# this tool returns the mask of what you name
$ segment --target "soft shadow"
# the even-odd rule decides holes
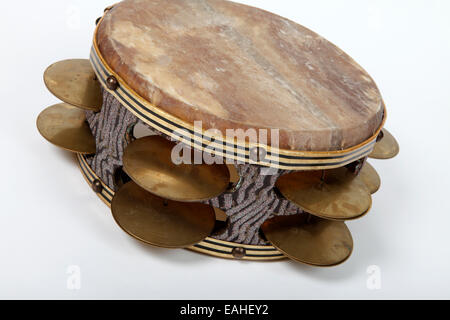
[[[33,139],[19,139],[21,142],[21,146],[27,149],[31,157],[39,161],[44,157],[51,156],[55,156],[61,159],[67,163],[77,163],[76,153],[65,150],[56,146],[52,144],[47,141],[37,133]]]
[[[61,159],[67,163],[74,164],[78,164],[76,153],[66,151],[57,147],[55,147],[55,153],[57,158]]]
[[[336,282],[343,281],[354,276],[361,271],[358,267],[358,263],[353,263],[348,260],[348,261],[341,265],[333,267],[317,267],[295,262],[295,261],[288,260],[286,262],[293,271],[301,273],[317,280],[330,282],[328,281]]]
[[[134,244],[146,255],[150,255],[154,258],[175,264],[189,264],[191,265],[204,263],[207,261],[205,256],[189,250],[185,249],[172,249],[160,248],[145,244],[137,240],[131,239],[129,240],[135,242]]]

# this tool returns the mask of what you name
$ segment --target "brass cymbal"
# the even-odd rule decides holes
[[[96,143],[86,120],[85,112],[82,110],[70,105],[63,103],[52,106],[44,110],[37,118],[37,127],[42,136],[51,143],[66,150],[82,154],[92,154],[96,153]]]
[[[344,262],[350,257],[353,249],[353,240],[350,232],[344,222],[327,220],[305,214],[301,215],[285,216],[277,216],[265,222],[261,227],[264,234],[269,242],[288,257],[296,261],[315,266],[334,266]]]
[[[48,67],[44,74],[44,81],[49,91],[59,99],[67,103],[86,110],[98,111],[102,108],[103,99],[100,84],[96,77],[89,60],[83,59],[73,59],[58,62]]]
[[[111,207],[113,216],[118,225],[127,233],[133,237],[145,243],[160,247],[169,248],[185,248],[200,242],[210,235],[214,228],[215,222],[215,216],[213,208],[207,205],[198,203],[184,203],[167,200],[165,200],[146,191],[133,182],[129,182],[117,191],[112,201]]]
[[[381,185],[381,180],[377,172],[372,165],[371,165],[366,161],[359,175],[362,180],[365,184],[369,190],[371,194],[372,194],[376,193],[379,189]]]
[[[319,171],[299,171],[290,173],[280,177],[277,182],[276,186],[285,198],[295,203],[305,211],[321,218],[335,220],[349,220],[359,218],[367,213],[371,206],[372,201],[369,191],[361,178],[352,174],[347,168],[338,168],[338,169]]]
[[[386,129],[383,128],[381,132],[380,140],[376,143],[373,151],[369,156],[370,158],[379,159],[389,159],[393,158],[399,154],[400,148],[398,143],[391,133]]]
[[[177,201],[184,201],[186,202],[207,200],[216,197],[225,191],[228,187],[230,179],[230,174],[226,165],[186,164],[175,165],[172,160],[171,156],[175,143],[171,142],[160,136],[149,136],[134,141],[125,149],[123,160],[123,167],[126,173],[139,185],[146,190],[161,197]]]

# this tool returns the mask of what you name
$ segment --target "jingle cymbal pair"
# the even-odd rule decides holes
[[[369,211],[371,204],[370,192],[378,191],[380,181],[379,176],[370,164],[366,163],[357,177],[345,167],[337,169],[322,171],[314,171],[294,172],[280,177],[276,185],[279,191],[289,200],[295,203],[307,213],[293,216],[277,216],[267,221],[262,225],[261,230],[268,241],[292,260],[315,266],[334,266],[344,262],[350,257],[353,249],[353,240],[349,230],[343,221],[359,218]]]
[[[353,241],[349,230],[343,221],[360,218],[367,213],[371,206],[371,195],[379,190],[381,183],[380,178],[376,170],[366,161],[358,176],[354,176],[347,168],[341,168],[332,170],[318,171],[295,172],[283,176],[278,180],[276,185],[280,192],[288,199],[292,201],[308,213],[294,216],[278,216],[267,221],[263,224],[261,229],[268,241],[287,256],[296,261],[317,266],[334,266],[347,260],[353,251]],[[399,152],[399,146],[395,139],[387,130],[383,129],[370,157],[378,159],[387,159],[395,157]]]
[[[262,225],[261,230],[268,241],[292,260],[315,266],[334,266],[344,262],[350,257],[353,249],[353,242],[351,234],[344,221],[359,218],[368,212],[371,206],[371,193],[378,191],[381,183],[379,175],[369,163],[366,162],[357,177],[346,168],[321,171],[294,172],[283,176],[278,180],[276,185],[280,192],[288,199],[292,201],[308,213],[291,216],[277,216],[267,221]]]
[[[172,158],[172,152],[176,144],[160,136],[149,136],[132,141],[124,151],[123,160],[123,169],[133,181],[128,183],[118,190],[112,202],[112,211],[114,218],[121,228],[136,239],[155,246],[169,248],[185,248],[200,242],[213,233],[216,222],[216,216],[222,220],[226,220],[226,214],[207,205],[193,202],[210,199],[222,193],[228,188],[230,181],[230,173],[227,165],[185,164],[175,164]]]
[[[101,109],[103,99],[99,81],[96,79],[95,74],[90,64],[89,60],[81,59],[75,59],[58,62],[48,67],[44,74],[44,81],[49,91],[66,103],[54,105],[44,110],[39,116],[37,122],[37,126],[40,133],[50,142],[57,146],[70,151],[83,154],[92,154],[96,152],[95,140],[86,121],[85,110],[98,111]]]

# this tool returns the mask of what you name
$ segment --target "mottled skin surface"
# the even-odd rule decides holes
[[[256,129],[275,128],[280,130],[280,148],[301,151],[323,151],[340,150],[355,146],[372,136],[382,123],[383,109],[381,96],[374,82],[367,73],[344,52],[315,33],[293,22],[262,10],[222,0],[124,0],[108,12],[99,27],[97,38],[100,51],[108,64],[133,89],[141,96],[163,110],[185,121],[192,122],[201,119],[204,129],[215,128],[225,133],[225,129]]]

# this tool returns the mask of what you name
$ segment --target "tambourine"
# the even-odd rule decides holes
[[[111,209],[113,217],[123,231],[146,244],[167,248],[185,248],[216,257],[260,261],[287,258],[314,266],[334,266],[347,260],[353,251],[353,240],[345,222],[363,217],[372,207],[372,195],[380,188],[380,178],[366,158],[388,159],[398,155],[399,147],[393,136],[384,128],[386,109],[380,93],[372,78],[347,54],[317,34],[294,22],[257,8],[221,0],[125,0],[106,9],[103,17],[98,19],[89,60],[67,60],[55,63],[45,71],[44,78],[47,89],[64,102],[45,109],[38,117],[37,126],[42,136],[55,145],[76,153],[82,174],[98,195]],[[145,134],[137,135],[136,127],[145,128]]]

